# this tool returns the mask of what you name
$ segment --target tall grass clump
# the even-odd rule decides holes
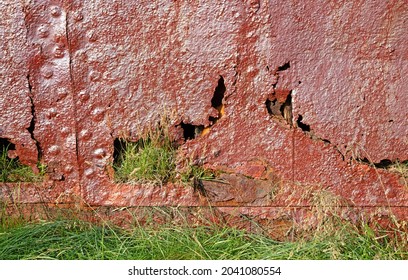
[[[4,183],[7,182],[13,183],[18,182],[41,182],[45,173],[45,166],[39,164],[38,167],[40,172],[37,174],[34,173],[31,167],[23,165],[16,159],[8,157],[9,146],[0,146],[0,182]]]
[[[190,183],[195,179],[210,180],[216,177],[215,172],[198,165],[192,163],[191,159],[184,159],[184,164],[177,164],[177,156],[178,146],[170,135],[168,121],[164,121],[155,127],[148,130],[135,142],[126,141],[126,139],[118,140],[115,146],[115,152],[117,155],[114,159],[113,168],[115,172],[115,181],[121,183],[136,183],[160,185],[170,182],[177,183]],[[182,165],[182,168],[177,168],[178,165]]]
[[[168,134],[161,127],[149,130],[145,135],[135,142],[123,141],[121,143],[122,147],[120,147],[121,151],[115,164],[114,163],[115,179],[117,182],[138,183],[147,183],[162,184],[172,180],[174,178],[175,162],[175,155],[176,149]]]
[[[191,179],[209,180],[210,181],[216,179],[217,175],[215,171],[210,169],[205,169],[203,166],[195,165],[188,163],[180,174],[180,178],[182,183],[187,183],[191,181]]]
[[[388,169],[392,172],[396,173],[401,176],[401,178],[403,181],[406,187],[408,188],[408,161],[403,161],[405,162],[397,162],[391,165]]]

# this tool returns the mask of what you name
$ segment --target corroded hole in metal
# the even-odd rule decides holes
[[[283,117],[287,123],[291,126],[292,126],[292,91],[290,91],[284,103],[281,105],[280,110]]]
[[[10,139],[4,138],[0,138],[0,147],[1,151],[7,150],[10,151],[14,151],[15,149],[15,144],[13,144],[13,143],[8,140]],[[10,157],[9,159],[11,159]]]
[[[9,139],[5,138],[0,138],[0,182],[4,183],[7,182],[11,183],[26,182],[38,182],[42,181],[45,174],[45,166],[40,166],[42,169],[35,173],[31,167],[21,164],[19,160],[18,155],[16,152],[16,146]]]
[[[148,128],[135,137],[129,138],[118,138],[113,141],[113,159],[112,174],[108,175],[118,183],[141,183],[146,182],[150,184],[159,185],[164,184],[173,180],[175,176],[176,160],[176,152],[180,144],[177,137],[172,132],[173,125],[166,121],[164,123],[160,122],[157,124]]]
[[[292,94],[291,96],[292,91],[290,91],[286,99],[283,103],[280,103],[276,98],[272,100],[268,99],[264,103],[266,107],[267,111],[269,115],[276,118],[280,120],[285,120],[288,125],[292,126]]]
[[[195,125],[190,123],[182,122],[178,125],[183,129],[183,137],[185,141],[194,139],[199,136],[202,136],[208,133],[211,128],[224,114],[224,106],[223,101],[225,96],[226,88],[224,82],[224,78],[220,75],[217,86],[215,88],[213,96],[211,100],[211,107],[215,108],[218,113],[216,117],[212,116],[209,116],[210,125],[206,127],[207,126],[201,125]]]
[[[408,166],[408,160],[404,161],[400,161],[398,160],[392,161],[389,159],[383,159],[378,162],[373,162],[368,159],[365,157],[357,159],[359,162],[373,166],[377,168],[384,169],[388,169],[396,165],[397,164],[404,165]]]
[[[280,78],[280,72],[290,69],[290,60],[282,65],[275,68],[275,73],[276,81],[273,85],[274,90],[272,99],[268,98],[264,103],[266,107],[268,114],[276,120],[283,122],[287,124],[291,127],[293,126],[292,113],[292,90],[281,89],[277,89]],[[269,72],[269,68],[267,65],[267,69]]]
[[[124,139],[116,138],[114,141],[113,146],[114,144],[113,160],[113,164],[114,166],[120,163],[120,159],[123,155],[126,149],[127,140],[126,142]]]
[[[214,108],[219,109],[220,105],[221,107],[223,103],[224,96],[226,89],[224,82],[224,80],[222,76],[220,76],[217,87],[215,89],[214,94],[211,100],[211,106]]]
[[[223,115],[224,114],[223,112],[224,108],[223,101],[226,90],[226,88],[224,82],[224,77],[220,76],[217,87],[215,89],[213,96],[211,100],[211,106],[217,110],[218,112],[218,116],[216,117],[209,116],[209,120],[211,123],[210,127],[216,123]]]
[[[277,71],[284,71],[290,68],[290,61],[287,62],[281,66],[280,65],[277,69]]]
[[[188,158],[181,161],[177,156],[180,146],[177,140],[167,136],[164,131],[164,134],[159,134],[164,138],[157,138],[155,134],[147,134],[141,137],[137,140],[128,141],[122,138],[118,138],[114,140],[114,146],[112,170],[112,174],[108,174],[111,179],[118,183],[137,183],[153,185],[161,185],[169,183],[182,184],[191,184],[195,192],[199,192],[201,195],[205,196],[204,186],[202,181],[216,179],[218,172],[203,167],[203,163],[198,159]],[[159,129],[153,133],[161,133]]]
[[[310,126],[311,125],[308,125],[302,122],[303,118],[303,116],[299,114],[297,119],[296,122],[297,126],[302,129],[302,131],[306,132],[310,132],[311,131]]]
[[[268,99],[267,99],[264,104],[265,104],[268,114],[272,116],[279,116],[280,111],[279,110],[281,103],[280,105],[276,98],[272,100]]]
[[[168,182],[172,177],[172,173],[174,162],[174,151],[165,146],[159,146],[159,140],[149,138],[147,135],[145,138],[141,138],[135,142],[128,142],[118,139],[114,140],[115,148],[113,171],[114,173],[112,177],[118,183],[147,182],[160,185],[160,184]]]
[[[181,121],[180,126],[183,130],[183,137],[185,141],[194,139],[201,134],[204,129],[204,125],[195,125],[187,123],[182,122]]]
[[[119,183],[123,181],[122,179],[118,178],[117,172],[120,167],[124,161],[126,154],[126,152],[129,141],[127,141],[123,138],[115,138],[113,144],[114,148],[112,158],[113,156],[112,168],[109,170],[108,175],[110,179],[114,181]]]

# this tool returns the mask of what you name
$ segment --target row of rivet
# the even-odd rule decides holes
[[[53,57],[59,59],[65,57],[65,44],[60,36],[54,36],[55,46],[53,49]],[[93,158],[97,161],[102,163],[100,164],[96,164],[97,166],[101,165],[105,165],[105,160],[107,155],[105,149],[99,148],[93,152]],[[37,30],[38,37],[42,39],[48,38],[50,34],[49,24],[41,24]],[[91,113],[93,121],[103,121],[105,114],[105,110],[101,108],[96,108]],[[92,82],[96,82],[100,80],[103,74],[97,71],[91,71],[89,74],[89,80]],[[80,140],[84,141],[91,140],[92,134],[89,130],[85,129],[79,133]],[[60,7],[56,6],[52,6],[50,9],[50,13],[53,18],[57,18],[62,15],[62,11]],[[51,156],[57,156],[61,153],[61,147],[57,145],[53,145],[47,150]],[[53,69],[48,68],[42,69],[42,76],[46,79],[51,79],[54,75]],[[69,94],[65,88],[59,88],[57,91],[58,100],[64,99]],[[90,98],[90,94],[82,90],[78,95],[79,100],[86,103]],[[97,35],[93,30],[87,32],[86,36],[89,42],[95,42],[97,39]],[[51,119],[57,116],[57,111],[54,107],[47,111],[47,118]],[[69,128],[66,127],[61,130],[61,136],[68,137],[71,132]],[[95,170],[92,168],[87,168],[84,173],[87,177],[93,176]],[[78,22],[83,20],[83,14],[78,12],[79,13],[74,14],[74,20]],[[63,170],[67,173],[73,172],[73,168],[71,165],[67,165]]]
[[[52,56],[57,59],[64,58],[66,53],[65,34],[56,34],[53,39],[53,44],[56,44],[52,49]],[[52,32],[51,29],[50,24],[44,23],[39,25],[37,29],[37,35],[40,39],[44,40],[48,38]],[[63,11],[60,7],[56,6],[51,6],[49,9],[49,13],[51,17],[56,19],[62,16]],[[58,157],[61,153],[61,146],[56,144],[48,147],[48,154],[53,157]],[[60,87],[56,89],[57,100],[65,99],[68,95],[68,90],[64,87]],[[42,77],[46,79],[50,79],[54,76],[54,72],[52,68],[46,67],[41,70]],[[55,108],[51,108],[46,111],[46,117],[49,119],[55,118],[58,114],[58,110]],[[68,127],[63,127],[60,132],[60,135],[64,138],[68,138],[72,134],[72,130]],[[74,171],[74,167],[68,163],[63,169],[65,173],[69,174]],[[82,18],[82,15],[77,19]]]

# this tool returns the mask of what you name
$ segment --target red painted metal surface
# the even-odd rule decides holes
[[[94,206],[182,205],[186,206],[213,205],[221,207],[266,207],[309,206],[317,192],[325,191],[342,198],[343,205],[361,207],[408,207],[408,189],[398,175],[383,169],[374,168],[363,162],[384,163],[408,160],[408,85],[404,79],[408,74],[407,28],[408,12],[406,1],[324,1],[318,2],[293,1],[289,3],[276,1],[128,1],[33,1],[25,3],[1,0],[0,99],[0,137],[16,145],[15,153],[22,163],[35,167],[38,160],[48,166],[47,180],[42,184],[19,184],[21,202],[78,203]],[[181,144],[179,157],[192,157],[207,167],[224,171],[224,183],[203,182],[207,198],[190,188],[170,184],[160,187],[118,184],[111,178],[115,138],[137,139],[145,129],[158,123],[163,115],[168,115],[175,135]],[[207,128],[205,133],[184,140],[181,124]],[[17,185],[3,184],[1,191],[2,197],[13,196]]]
[[[16,154],[18,154],[22,163],[31,165],[35,165],[38,160],[38,152],[36,148],[36,142],[30,128],[33,121],[33,109],[32,96],[29,90],[29,86],[27,78],[29,74],[29,67],[27,62],[31,51],[29,46],[26,41],[26,30],[24,22],[24,14],[21,9],[20,4],[14,4],[10,3],[7,5],[1,5],[1,9],[2,15],[0,23],[0,66],[0,90],[1,94],[0,103],[0,138],[12,139],[16,147]]]

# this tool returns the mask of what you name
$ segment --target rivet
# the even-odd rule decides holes
[[[58,45],[56,46],[65,47],[65,44],[63,43],[65,39],[65,35],[61,34],[55,34],[54,37],[54,42]]]
[[[69,174],[70,173],[72,173],[74,169],[73,166],[69,165],[67,165],[66,167],[65,165],[64,171]]]
[[[58,145],[55,145],[51,146],[48,150],[49,154],[54,155],[54,156],[59,154],[60,152],[60,147]]]
[[[102,121],[104,117],[105,113],[105,111],[101,108],[97,108],[92,111],[93,120],[96,121]]]
[[[47,118],[49,119],[54,118],[57,114],[57,110],[54,108],[52,108],[48,110],[47,114]]]
[[[41,24],[38,29],[38,35],[40,38],[44,38],[48,37],[49,33],[48,28],[48,26],[44,24]]]
[[[90,43],[91,42],[95,42],[97,40],[97,36],[95,32],[92,30],[90,31],[88,31],[87,36],[87,37]]]
[[[74,17],[75,21],[77,21],[78,22],[83,20],[83,18],[84,18],[82,13],[80,12],[76,12],[78,13],[75,13]]]
[[[106,156],[106,152],[103,148],[99,148],[95,150],[94,153],[94,157],[96,158],[100,158],[100,159]]]
[[[88,177],[92,176],[94,173],[94,169],[93,168],[89,168],[85,170],[84,173],[85,176]]]
[[[61,14],[61,9],[57,6],[52,6],[50,10],[52,16],[55,17],[59,17]]]
[[[61,130],[61,136],[66,137],[71,133],[71,131],[69,127],[63,127]]]
[[[68,94],[67,89],[63,87],[61,87],[57,89],[57,96],[59,100],[64,99]]]
[[[64,49],[62,47],[58,46],[56,46],[54,50],[54,57],[57,58],[63,58],[64,56]]]
[[[83,102],[85,102],[89,100],[90,98],[89,92],[88,94],[86,91],[81,91],[80,93],[79,91],[78,98]]]
[[[259,10],[260,6],[260,1],[258,0],[250,0],[249,3],[250,8],[255,12]]]
[[[54,74],[52,70],[50,69],[46,69],[44,70],[43,71],[43,77],[47,79],[50,79],[53,75]]]
[[[89,140],[92,136],[92,133],[86,129],[82,130],[79,134],[79,135],[81,139],[81,140],[85,141]]]
[[[91,71],[89,75],[90,80],[94,82],[98,81],[99,79],[100,81],[101,75],[102,74],[96,71]]]

